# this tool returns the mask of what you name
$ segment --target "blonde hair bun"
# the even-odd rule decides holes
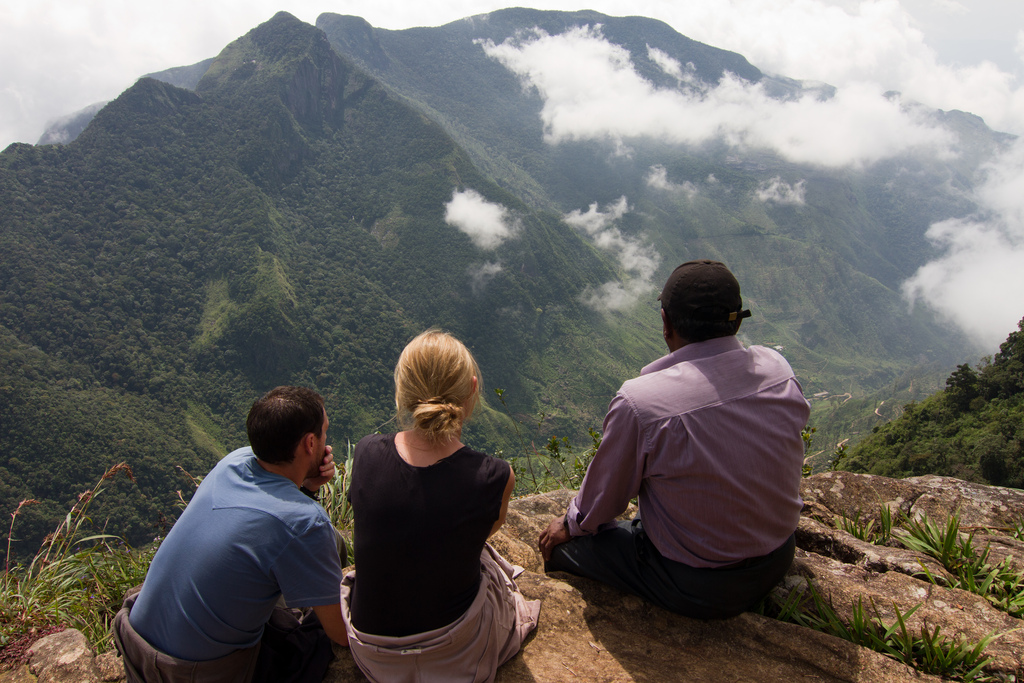
[[[412,427],[434,442],[443,442],[459,435],[463,424],[471,415],[482,386],[479,368],[470,351],[452,335],[432,328],[420,334],[405,347],[395,368],[396,405],[401,419],[411,416]]]

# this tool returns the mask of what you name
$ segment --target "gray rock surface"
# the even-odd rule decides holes
[[[528,569],[518,582],[527,598],[543,600],[540,625],[519,654],[498,671],[499,683],[675,681],[937,681],[884,656],[831,636],[750,613],[724,621],[704,622],[671,614],[614,589],[563,573],[544,575],[535,539],[553,516],[563,513],[572,492],[559,491],[513,500],[505,526],[491,542],[510,561]],[[934,576],[948,575],[932,558],[900,547],[871,545],[833,527],[836,516],[876,515],[880,505],[910,516],[924,514],[939,520],[958,510],[965,532],[975,532],[975,545],[990,543],[993,562],[1009,557],[1019,568],[1024,544],[1007,533],[1024,517],[1024,491],[994,488],[935,476],[898,480],[835,471],[810,477],[802,485],[806,505],[797,535],[797,560],[776,593],[782,598],[795,590],[805,590],[809,578],[840,615],[849,615],[858,602],[887,622],[921,604],[909,621],[912,631],[939,626],[943,635],[975,641],[991,633],[1001,634],[986,651],[996,659],[987,670],[998,677],[1024,679],[1024,623],[993,608],[984,598],[962,591],[940,587],[918,578],[925,566]],[[94,659],[81,634],[70,630],[40,640],[33,647],[30,665],[0,675],[0,683],[22,683],[33,680],[73,683],[123,680],[123,667],[110,652]],[[324,680],[331,683],[365,681],[346,649],[336,648],[336,659]]]
[[[68,629],[39,640],[30,650],[29,669],[36,676],[39,683],[91,683],[100,680],[93,652],[82,632],[72,629]]]

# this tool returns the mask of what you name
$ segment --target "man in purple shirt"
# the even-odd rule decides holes
[[[803,455],[802,434],[810,409],[787,361],[776,351],[756,345],[745,349],[735,335],[749,310],[743,310],[738,281],[722,262],[703,260],[681,264],[670,276],[660,296],[664,337],[670,353],[642,369],[640,376],[625,382],[611,403],[603,427],[603,439],[579,491],[564,517],[556,517],[538,540],[548,570],[566,571],[598,580],[640,596],[671,611],[698,618],[726,618],[750,609],[784,576],[794,557],[794,535],[802,505],[799,493]],[[639,499],[639,516],[631,522],[615,522],[634,497]]]

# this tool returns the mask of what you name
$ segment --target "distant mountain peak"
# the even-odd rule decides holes
[[[48,123],[46,129],[36,144],[40,145],[53,144],[65,144],[75,139],[85,128],[95,116],[108,103],[104,101],[92,104],[71,114],[66,115]]]

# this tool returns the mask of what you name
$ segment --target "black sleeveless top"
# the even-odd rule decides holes
[[[508,463],[465,447],[429,467],[415,467],[405,462],[397,452],[393,435],[367,435],[355,447],[352,477],[348,497],[354,511],[354,544],[357,574],[351,597],[352,624],[361,632],[386,636],[405,636],[432,630],[452,623],[469,608],[477,594],[480,580],[480,554],[490,531],[499,516],[503,493],[511,471]]]

